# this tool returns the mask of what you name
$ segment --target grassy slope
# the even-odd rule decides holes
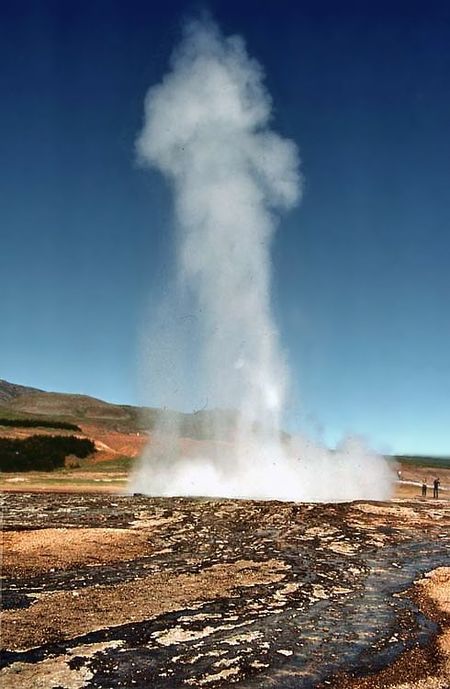
[[[396,455],[391,458],[398,462],[409,466],[442,469],[450,469],[450,457],[417,456],[403,455]]]
[[[0,417],[22,419],[26,418],[47,420],[50,416],[53,420],[81,424],[94,424],[107,429],[127,433],[135,433],[141,431],[152,431],[159,419],[163,418],[166,423],[174,424],[179,428],[181,436],[200,440],[208,438],[207,427],[212,419],[220,424],[226,436],[235,423],[235,413],[223,410],[204,410],[191,414],[145,407],[136,407],[128,405],[117,405],[84,395],[47,392],[13,385],[4,381],[0,381]]]

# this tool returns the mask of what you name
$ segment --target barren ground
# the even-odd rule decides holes
[[[176,689],[180,687],[304,688],[367,689],[447,689],[450,685],[450,527],[450,504],[445,500],[405,500],[325,505],[223,500],[162,499],[102,494],[17,492],[5,496],[4,519],[2,656],[0,682],[3,689],[116,689]]]

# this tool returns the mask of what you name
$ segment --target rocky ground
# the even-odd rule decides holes
[[[19,493],[4,496],[3,613],[0,682],[3,689],[116,689],[175,689],[179,687],[302,688],[447,689],[450,685],[450,505],[447,500],[402,501],[321,505],[250,501],[167,499],[99,494]]]

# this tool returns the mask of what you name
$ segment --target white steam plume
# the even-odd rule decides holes
[[[177,229],[177,271],[179,295],[188,294],[199,322],[200,342],[196,347],[200,363],[196,376],[196,386],[208,400],[208,406],[235,411],[232,433],[224,413],[210,414],[203,430],[212,443],[179,443],[177,436],[184,433],[164,416],[155,441],[148,447],[132,480],[133,489],[156,495],[206,495],[288,499],[349,499],[353,497],[385,497],[389,483],[384,462],[354,443],[333,454],[299,440],[288,443],[280,438],[287,374],[271,312],[270,295],[270,244],[277,222],[276,211],[290,208],[299,200],[301,183],[296,145],[270,130],[271,99],[264,86],[261,65],[248,57],[243,40],[236,35],[225,39],[212,22],[197,21],[187,25],[182,43],[172,57],[171,70],[159,85],[152,87],[145,98],[145,124],[136,144],[141,163],[160,170],[172,183]],[[173,357],[173,341],[164,347],[163,359]],[[178,336],[173,328],[172,340]]]

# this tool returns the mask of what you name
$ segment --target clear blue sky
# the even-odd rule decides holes
[[[316,429],[331,445],[346,431],[363,434],[380,450],[450,454],[450,7],[449,3],[315,2],[213,0],[206,5],[226,33],[242,33],[250,51],[264,66],[275,105],[274,127],[300,146],[306,183],[303,204],[282,221],[274,246],[274,307],[299,398],[288,410],[288,427]],[[1,127],[0,378],[53,390],[88,393],[115,402],[138,403],[138,340],[153,303],[164,292],[170,256],[171,197],[162,179],[135,166],[134,141],[142,122],[144,96],[149,86],[161,80],[184,18],[199,9],[198,3],[101,0],[30,1],[2,3],[0,51],[2,88]]]

